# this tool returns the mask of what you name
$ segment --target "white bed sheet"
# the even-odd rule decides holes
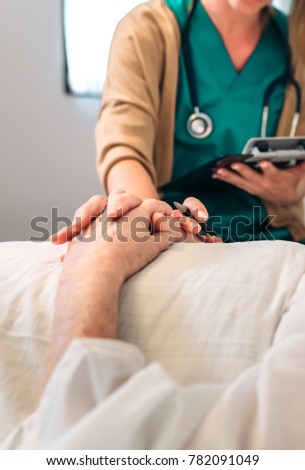
[[[295,390],[303,390],[304,364],[304,297],[305,248],[301,245],[284,242],[261,242],[249,244],[221,245],[179,245],[166,253],[127,283],[121,297],[119,337],[138,346],[147,362],[158,361],[163,372],[182,385],[189,386],[200,383],[217,394],[212,399],[209,393],[208,410],[203,406],[205,418],[200,431],[200,443],[206,442],[210,448],[238,448],[244,445],[275,446],[274,441],[266,439],[273,433],[265,431],[268,427],[277,429],[277,423],[299,430],[297,421],[291,417],[298,410],[297,415],[304,418],[302,405]],[[56,289],[61,268],[58,258],[64,247],[55,247],[48,244],[8,243],[0,245],[0,332],[1,336],[0,387],[0,398],[4,406],[0,426],[0,440],[10,430],[36,408],[40,397],[40,386],[48,344]],[[274,414],[276,402],[282,420],[277,418],[260,425],[266,434],[263,440],[257,432],[258,420],[258,390],[261,403],[265,403],[265,408],[259,408],[259,415]],[[280,446],[290,437],[285,447],[303,448],[303,434],[292,432],[277,439]],[[249,418],[239,431],[232,432],[232,420],[236,413]],[[281,393],[274,395],[275,391],[268,383],[275,383],[282,381]],[[226,392],[218,403],[210,407],[224,388]],[[278,347],[276,354],[269,346]],[[253,401],[247,400],[247,393]]]

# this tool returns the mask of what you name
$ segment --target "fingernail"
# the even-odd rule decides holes
[[[235,164],[232,164],[231,167],[233,170],[239,170],[239,165]]]
[[[205,211],[199,210],[197,215],[199,215],[197,216],[201,219],[208,219],[208,217],[207,213],[203,212]]]
[[[117,213],[122,209],[117,205],[113,205],[107,208],[107,216],[110,217],[115,217],[119,214]]]
[[[200,233],[201,231],[202,230],[200,225],[197,225],[196,228],[195,226],[193,231],[195,235],[196,233],[196,235]]]
[[[192,221],[188,223],[189,227],[190,227],[192,232],[194,232],[199,233],[201,231],[201,227],[198,223],[194,222],[193,223]]]
[[[225,170],[221,169],[220,169],[216,171],[216,175],[225,175],[226,174]]]
[[[182,213],[177,209],[175,210],[173,210],[172,215],[173,217],[178,218],[178,219],[182,217]]]

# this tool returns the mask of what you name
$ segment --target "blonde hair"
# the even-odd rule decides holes
[[[297,64],[300,63],[303,68],[304,66],[304,74],[305,72],[305,0],[294,0],[290,17],[289,21],[290,39],[291,51],[292,49],[293,62]]]

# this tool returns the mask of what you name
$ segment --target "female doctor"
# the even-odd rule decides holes
[[[143,4],[131,12],[119,25],[114,38],[109,63],[108,77],[103,95],[103,101],[96,133],[99,173],[107,191],[122,188],[142,198],[157,197],[160,189],[166,201],[182,200],[191,192],[204,202],[218,232],[229,241],[266,238],[305,239],[305,233],[300,216],[301,201],[305,193],[305,166],[287,170],[279,170],[267,162],[261,164],[261,174],[240,163],[230,170],[220,170],[213,174],[212,169],[220,155],[241,152],[248,139],[260,135],[263,109],[266,100],[269,107],[269,113],[266,131],[267,136],[290,134],[296,103],[296,90],[288,81],[291,59],[288,46],[286,17],[271,7],[268,0],[204,0],[192,2],[188,0],[168,0]],[[305,65],[300,63],[301,31],[304,26],[305,0],[295,1],[291,22],[292,66],[294,75],[303,89],[305,86]],[[189,132],[188,126],[195,107],[208,117],[204,134],[197,136]],[[203,165],[207,167],[194,186],[185,184],[186,175]],[[305,108],[296,127],[296,134],[305,134]],[[274,217],[272,228],[266,218],[267,214]],[[171,180],[170,188],[161,189]]]
[[[168,202],[183,201],[190,193],[203,201],[210,215],[213,227],[225,241],[242,241],[266,239],[305,240],[305,230],[303,219],[302,200],[305,194],[305,162],[291,169],[278,169],[267,161],[260,164],[259,172],[242,163],[232,164],[230,169],[214,169],[216,160],[223,154],[240,154],[248,139],[262,135],[273,136],[305,135],[305,56],[303,35],[305,27],[305,0],[295,0],[289,23],[289,48],[287,18],[270,5],[270,0],[156,0],[140,5],[119,23],[113,40],[102,104],[96,131],[98,171],[107,192],[122,189],[143,199],[161,197]],[[269,110],[263,119],[263,107]],[[86,212],[93,212],[87,203]],[[197,204],[191,199],[192,208]],[[199,209],[206,209],[197,203]]]

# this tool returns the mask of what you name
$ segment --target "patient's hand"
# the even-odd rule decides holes
[[[199,199],[193,197],[189,197],[184,200],[183,205],[187,207],[191,213],[193,217],[193,219],[188,218],[181,214],[179,210],[174,210],[173,214],[179,221],[181,227],[186,230],[190,233],[196,233],[189,230],[185,225],[186,224],[194,222],[194,220],[201,222],[206,222],[208,218],[208,213],[205,207]],[[213,235],[197,235],[195,241],[199,241],[207,243],[218,243],[223,241],[222,239]],[[194,242],[194,237],[188,237],[183,241],[190,242]]]
[[[62,244],[70,241],[88,227],[91,222],[102,214],[107,209],[107,217],[115,219],[128,213],[128,212],[141,204],[142,200],[137,197],[122,190],[111,192],[108,199],[104,196],[96,195],[91,198],[76,211],[71,225],[62,229],[51,236],[50,241],[56,244]],[[171,212],[180,223],[181,228],[190,234],[197,235],[200,231],[200,226],[196,221],[202,222],[208,219],[208,213],[204,205],[196,198],[189,197],[183,202],[190,210],[194,218],[194,220],[183,216],[177,210]],[[222,240],[214,237],[205,236],[203,237],[186,237],[182,240],[179,236],[179,241],[193,242],[194,241],[217,242]]]

